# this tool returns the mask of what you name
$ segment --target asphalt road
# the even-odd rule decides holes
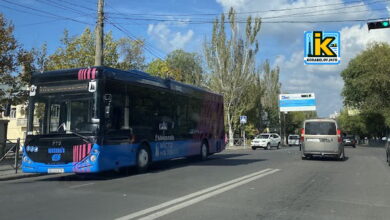
[[[113,172],[90,176],[62,175],[37,177],[18,180],[0,182],[0,219],[95,219],[194,219],[329,219],[335,220],[342,219],[386,219],[390,219],[390,168],[385,162],[384,149],[370,147],[346,148],[347,161],[338,161],[323,159],[302,161],[297,146],[278,150],[245,150],[227,151],[213,156],[207,161],[199,162],[183,159],[156,164],[150,172],[138,175],[131,171],[128,175]]]

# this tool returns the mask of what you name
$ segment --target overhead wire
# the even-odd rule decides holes
[[[326,9],[331,13],[323,13],[327,11],[322,10],[324,9],[319,10],[289,14],[280,15],[276,16],[261,17],[262,21],[264,21],[267,19],[274,19],[286,17],[303,17],[318,16],[322,16],[332,14],[338,14],[334,11],[344,10],[352,8],[361,7],[385,2],[389,2],[390,0],[377,0],[379,1],[367,2],[366,4],[352,5],[343,7]],[[137,16],[136,18],[132,17],[124,17],[112,16],[108,15],[113,18],[124,20],[152,21],[159,22],[177,22],[187,24],[205,24],[212,23],[216,20],[202,19],[190,19],[174,18],[174,15],[170,15],[171,18],[154,18],[147,15],[143,17]],[[343,14],[349,14],[358,13],[366,11],[373,11],[386,10],[386,8],[381,8],[377,9],[368,9],[357,11],[351,11]],[[246,23],[246,20],[237,20],[241,23]],[[268,10],[271,11],[278,11],[276,10]],[[362,3],[361,0],[357,2]],[[328,4],[331,5],[337,5],[335,4]],[[310,7],[305,8],[311,8],[315,6]],[[318,5],[314,7],[319,7]],[[326,5],[322,5],[322,7],[324,6]],[[304,7],[300,7],[300,9]]]
[[[115,24],[110,22],[111,21],[108,21],[111,25],[123,33],[128,37],[133,40],[135,40],[137,39],[133,37],[128,33],[126,33],[128,32]],[[163,60],[163,58],[153,52],[146,47],[145,46],[145,50],[151,54],[152,55],[159,59]]]
[[[54,17],[61,18],[72,21],[79,23],[90,25],[90,23],[74,19],[75,18],[70,18],[68,17],[55,14],[48,11],[43,10],[35,8],[28,6],[13,2],[6,0],[0,0],[1,1],[5,2],[9,4],[14,5],[19,7],[24,8],[31,10],[35,12],[45,13]]]
[[[149,52],[152,55],[160,59],[162,59],[162,57],[155,54],[151,51],[153,50],[158,53],[162,54],[163,56],[167,55],[165,53],[160,51],[160,50],[156,48],[145,39],[144,40],[144,46],[145,50]],[[130,38],[131,39],[136,40],[137,38],[129,31],[125,28],[121,26],[119,25],[121,24],[115,24],[121,27],[119,28],[114,26],[113,22],[109,21],[109,23],[110,23],[116,28],[122,31],[123,32],[127,32],[127,34]],[[119,11],[110,5],[106,3],[107,6],[112,9],[118,12],[120,12]],[[108,22],[108,17],[107,20]],[[123,30],[120,29],[125,29]]]
[[[293,7],[278,9],[261,10],[242,12],[236,12],[236,14],[250,14],[263,13],[276,12],[287,11],[305,9],[309,9],[314,8],[331,6],[338,5],[345,5],[345,1],[340,3],[324,4],[311,6]],[[197,13],[181,14],[156,14],[148,13],[147,16],[169,17],[176,16],[180,17],[183,16],[218,16],[222,13],[201,13],[195,14]],[[372,4],[380,3],[389,2],[390,0],[376,0],[378,1],[368,2],[365,4],[359,5],[362,6]],[[125,13],[128,14],[126,15],[137,16],[145,16],[145,13]],[[363,1],[359,0],[355,1],[349,1],[348,4],[359,3],[364,3]],[[109,12],[107,13],[114,14],[126,14],[122,13]],[[225,12],[221,14],[229,14]]]
[[[34,0],[36,1],[50,5],[52,7],[58,8],[63,10],[67,10],[77,14],[85,14],[85,12],[73,8],[65,5],[60,4],[57,2],[49,0]]]

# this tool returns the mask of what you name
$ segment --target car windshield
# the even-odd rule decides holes
[[[299,139],[299,136],[297,135],[293,135],[295,136],[289,136],[289,139]]]
[[[260,139],[267,139],[271,136],[267,134],[262,134],[260,135],[259,135],[255,138]]]

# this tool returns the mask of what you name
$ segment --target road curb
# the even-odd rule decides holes
[[[229,147],[227,148],[224,149],[228,151],[241,150],[248,150],[251,148],[245,147]]]
[[[44,175],[45,174],[35,173],[22,173],[18,174],[12,174],[8,175],[0,176],[0,181],[4,181],[20,179],[27,178],[35,177]]]

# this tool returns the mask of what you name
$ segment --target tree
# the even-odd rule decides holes
[[[61,40],[62,46],[57,49],[54,54],[50,55],[48,59],[47,70],[52,70],[72,68],[86,67],[94,65],[95,47],[95,36],[93,32],[87,27],[80,36],[70,37],[67,30],[64,31],[64,35]],[[118,63],[118,59],[119,55],[117,51],[118,49],[118,42],[113,39],[111,31],[104,36],[104,48],[103,52],[104,56],[104,65],[109,66],[115,67]]]
[[[247,116],[247,123],[245,126],[245,130],[249,137],[253,136],[260,132],[265,128],[264,121],[264,108],[262,104],[262,98],[264,94],[264,90],[261,73],[259,70],[255,75],[249,85],[246,96],[250,97],[251,103],[248,102],[247,111],[243,114]]]
[[[357,114],[350,114],[347,108],[340,112],[340,116],[337,119],[339,125],[343,133],[357,135],[361,137],[382,137],[387,135],[386,132],[387,131],[385,123],[385,119],[383,115],[377,112],[371,111],[363,111]]]
[[[362,111],[363,112],[367,112],[380,114],[384,119],[386,125],[390,127],[390,98],[389,100],[390,92],[390,45],[383,43],[375,43],[368,46],[367,49],[362,52],[350,61],[346,69],[345,69],[340,73],[344,81],[344,87],[342,93],[344,97],[344,105],[348,107],[353,107]]]
[[[288,112],[288,115],[287,113],[285,118],[286,122],[286,130],[287,134],[285,135],[292,134],[298,134],[300,129],[304,126],[303,125],[304,120],[318,117],[315,111],[309,111],[307,112]]]
[[[363,136],[361,135],[367,135],[368,131],[365,123],[365,119],[363,114],[350,115],[348,114],[348,110],[343,110],[338,117],[337,120],[341,130],[345,133],[357,135]]]
[[[262,106],[267,115],[269,124],[269,128],[273,130],[277,130],[280,128],[279,117],[279,97],[281,85],[279,81],[279,74],[280,70],[278,66],[274,69],[271,69],[270,65],[268,60],[266,60],[263,65],[263,73],[264,73],[262,82],[262,86],[264,90],[264,93],[261,99]]]
[[[168,54],[165,60],[160,59],[156,59],[151,62],[148,66],[146,70],[150,74],[164,78],[169,77],[173,78],[174,80],[198,86],[204,86],[204,78],[202,65],[202,61],[199,55],[195,53],[191,53],[180,50],[175,50]]]
[[[202,86],[204,81],[202,65],[202,61],[199,55],[195,53],[189,53],[182,50],[175,50],[168,54],[166,60],[169,67],[173,72],[177,73],[179,78],[178,80],[182,82],[198,86]]]
[[[248,109],[248,105],[251,101],[251,97],[247,96],[250,85],[254,78],[255,74],[255,57],[259,49],[257,37],[260,30],[261,22],[260,18],[252,19],[251,15],[247,19],[245,33],[243,37],[240,36],[236,19],[236,14],[233,8],[231,8],[228,15],[228,24],[230,28],[230,33],[226,35],[225,27],[226,23],[224,14],[222,14],[220,20],[216,19],[213,25],[212,36],[210,42],[205,41],[204,46],[204,51],[205,57],[208,67],[211,72],[209,86],[213,90],[224,95],[224,100],[226,120],[229,136],[229,146],[233,145],[233,135],[235,130],[238,126],[239,116]]]
[[[145,59],[143,50],[145,44],[144,40],[139,40],[141,39],[134,40],[127,38],[121,38],[118,42],[119,53],[120,55],[121,61],[118,62],[117,68],[125,70],[135,69],[140,70],[144,70],[146,66],[145,63]]]
[[[172,69],[170,67],[167,61],[165,60],[160,59],[156,59],[149,63],[149,64],[146,70],[146,72],[150,73],[152,75],[157,76],[163,78],[171,77],[172,78],[175,80],[180,81],[181,78],[179,74]]]
[[[3,14],[0,13],[0,82],[1,86],[0,91],[0,104],[4,106],[6,104],[18,104],[25,101],[27,92],[26,89],[26,83],[29,79],[29,75],[31,72],[31,63],[32,57],[31,52],[23,50],[16,40],[13,34],[14,26],[4,18]]]

